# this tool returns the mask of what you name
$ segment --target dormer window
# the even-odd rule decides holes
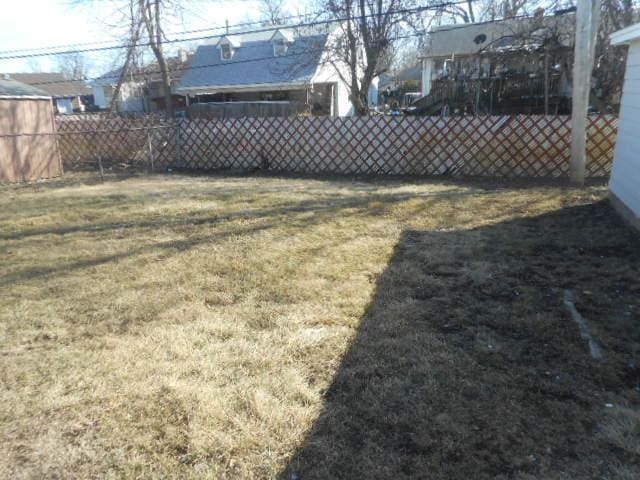
[[[241,41],[240,37],[236,36],[231,37],[226,35],[218,41],[217,46],[220,52],[220,56],[221,60],[230,60],[234,56],[235,50],[241,46]]]
[[[279,56],[283,56],[286,54],[288,45],[287,44],[284,40],[275,40],[273,44],[274,54],[274,56],[278,57]]]
[[[274,57],[282,56],[286,55],[288,48],[294,41],[293,34],[290,30],[278,30],[273,33],[271,40],[273,47]]]
[[[223,60],[230,60],[232,56],[232,50],[231,45],[227,44],[222,44],[220,47],[220,52],[222,61]]]

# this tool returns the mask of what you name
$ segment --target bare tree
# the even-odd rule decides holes
[[[165,104],[165,109],[167,116],[173,117],[173,106],[171,88],[171,81],[169,71],[163,49],[163,43],[165,38],[162,26],[163,22],[163,15],[170,6],[170,0],[138,0],[142,23],[144,24],[146,31],[149,45],[157,61],[161,77],[164,92]]]
[[[108,0],[113,7],[114,13],[119,13],[120,23],[127,23],[127,29],[124,40],[127,45],[122,68],[120,70],[120,77],[113,96],[111,108],[113,110],[124,79],[132,73],[132,67],[138,54],[148,46],[156,59],[163,87],[166,106],[166,112],[168,116],[173,116],[170,72],[164,55],[163,44],[166,40],[163,26],[169,14],[175,16],[180,13],[182,0]],[[72,4],[78,6],[86,6],[102,0],[73,0]]]
[[[448,23],[450,22],[455,24],[460,23],[474,23],[476,18],[476,2],[473,0],[469,0],[465,3],[458,3],[444,2],[441,0],[430,0],[426,3],[433,8],[433,15],[432,19],[437,24],[444,22]]]
[[[285,23],[285,19],[289,14],[286,9],[284,0],[260,0],[258,3],[258,7],[260,14],[261,20],[265,22],[266,25],[282,25]]]
[[[368,95],[375,78],[388,69],[394,44],[397,40],[403,28],[410,24],[408,16],[398,13],[410,5],[404,0],[393,0],[386,2],[382,0],[327,0],[326,9],[332,17],[341,19],[335,39],[329,42],[327,58],[343,81],[349,87],[350,97],[356,114],[360,116],[367,115],[369,108]]]
[[[627,54],[626,47],[610,45],[610,34],[629,25],[638,20],[637,13],[640,2],[636,0],[602,0],[601,20],[596,44],[591,101],[599,111],[605,112],[614,110],[619,102],[621,93]]]
[[[86,57],[80,53],[72,53],[58,56],[56,60],[56,66],[59,71],[64,74],[65,77],[69,79],[85,79],[87,76],[89,66]]]
[[[116,113],[118,108],[117,104],[122,86],[127,75],[129,74],[131,67],[135,60],[137,47],[140,37],[142,26],[141,16],[137,11],[136,0],[130,0],[129,5],[129,33],[128,37],[124,63],[120,70],[118,81],[112,95],[109,109],[111,113]]]
[[[42,72],[43,70],[42,63],[40,59],[35,57],[30,57],[26,62],[26,66],[28,71],[35,73]]]

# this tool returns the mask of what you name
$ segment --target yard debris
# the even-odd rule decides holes
[[[568,310],[572,318],[578,325],[580,333],[580,336],[588,342],[590,353],[592,358],[598,360],[603,359],[603,353],[598,343],[592,336],[587,322],[584,318],[578,311],[575,305],[573,292],[569,289],[565,289],[564,294],[564,303]]]

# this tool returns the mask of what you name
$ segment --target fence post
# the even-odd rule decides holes
[[[97,160],[98,168],[101,182],[104,182],[104,171],[102,159],[102,153],[98,145],[101,145],[96,140],[98,125],[94,129],[93,135],[90,138],[90,144],[92,144],[94,153]]]
[[[148,150],[150,165],[151,172],[154,172],[154,158],[153,153],[151,135],[150,131],[151,132],[150,128],[147,128],[147,134]]]
[[[182,146],[181,129],[181,125],[182,123],[181,119],[177,119],[176,124],[176,138],[178,153],[178,165],[179,167],[183,167],[183,151]]]

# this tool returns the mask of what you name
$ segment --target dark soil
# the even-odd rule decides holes
[[[625,447],[640,430],[636,416],[618,428],[606,428],[608,410],[638,411],[640,400],[640,235],[623,224],[606,202],[569,208],[539,217],[518,220],[465,231],[443,232],[406,231],[388,268],[378,280],[377,293],[356,338],[326,396],[326,408],[283,478],[382,478],[477,479],[512,478],[632,478],[640,465],[639,450]],[[604,361],[594,361],[562,302],[565,288],[574,291],[577,308],[588,321],[605,354]]]

